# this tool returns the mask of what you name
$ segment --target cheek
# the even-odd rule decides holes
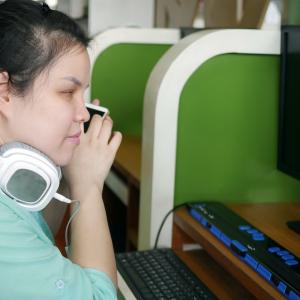
[[[59,138],[60,136],[64,136],[69,129],[72,123],[72,117],[66,114],[57,113],[57,112],[52,114],[52,113],[47,112],[49,113],[39,115],[32,124],[34,128],[32,128],[33,132],[36,132],[44,136],[45,139],[52,137],[56,137]]]
[[[72,122],[72,116],[65,111],[64,114],[60,113],[56,113],[60,110],[55,110],[52,114],[49,109],[46,113],[41,111],[35,112],[30,114],[29,118],[24,117],[20,119],[18,125],[19,125],[17,129],[19,138],[18,139],[35,147],[39,149],[47,154],[54,151],[58,148],[65,138],[69,133]]]
[[[72,123],[72,119],[56,117],[55,119],[48,122],[44,122],[42,126],[35,131],[35,136],[31,142],[31,145],[38,149],[52,159],[54,163],[58,165],[63,166],[69,163],[71,159],[73,154],[74,146],[67,142],[66,137],[71,134],[70,127]]]
[[[66,114],[55,114],[51,117],[48,118],[48,122],[44,125],[49,128],[47,129],[51,132],[55,133],[59,135],[65,135],[71,126],[73,121],[73,118],[71,114],[64,113]]]

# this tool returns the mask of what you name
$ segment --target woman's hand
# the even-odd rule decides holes
[[[80,143],[75,150],[70,164],[63,169],[64,176],[70,188],[71,193],[75,190],[84,192],[91,188],[97,187],[102,194],[103,187],[105,178],[106,178],[110,169],[122,139],[121,133],[117,132],[112,133],[113,122],[109,116],[103,119],[98,115],[94,115],[90,123],[89,129],[85,134],[82,132]]]

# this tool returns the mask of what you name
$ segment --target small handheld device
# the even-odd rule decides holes
[[[86,107],[89,112],[90,116],[90,120],[84,123],[84,132],[86,132],[89,126],[91,120],[94,114],[98,114],[99,115],[103,118],[104,118],[109,114],[109,110],[107,108],[100,106],[95,105],[90,103],[85,103]]]

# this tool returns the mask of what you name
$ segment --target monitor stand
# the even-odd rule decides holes
[[[299,234],[300,234],[300,220],[295,220],[291,221],[287,221],[287,223],[286,223],[289,228]]]

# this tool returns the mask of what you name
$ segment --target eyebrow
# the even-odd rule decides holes
[[[66,76],[68,77],[64,77],[61,79],[67,80],[72,82],[76,85],[80,87],[84,86],[83,85],[81,81],[76,78],[72,76]],[[87,88],[89,87],[89,83],[86,87]]]

